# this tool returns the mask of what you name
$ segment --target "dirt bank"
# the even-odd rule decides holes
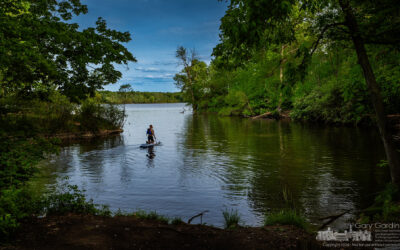
[[[22,224],[20,231],[16,234],[16,242],[12,245],[0,247],[1,250],[8,249],[242,249],[321,249],[312,235],[292,226],[277,226],[262,228],[240,228],[229,230],[224,230],[208,226],[183,224],[177,225],[169,225],[162,222],[139,219],[134,217],[121,216],[112,218],[94,216],[68,215],[38,219],[31,219]]]

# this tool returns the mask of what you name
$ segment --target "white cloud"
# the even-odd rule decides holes
[[[146,67],[148,68],[140,67],[136,67],[135,69],[139,71],[146,72],[157,72],[162,71],[161,69],[153,67]]]

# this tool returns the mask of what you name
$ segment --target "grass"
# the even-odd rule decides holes
[[[155,211],[153,211],[147,212],[143,210],[139,210],[135,212],[132,215],[138,218],[148,220],[154,220],[162,222],[168,224],[169,222],[169,218],[165,216],[159,214]]]
[[[232,211],[225,210],[224,212],[223,210],[224,224],[225,229],[229,229],[236,228],[241,220],[240,215],[239,215],[237,210],[230,210]]]
[[[140,219],[149,220],[159,221],[167,224],[178,225],[184,223],[182,219],[178,217],[170,218],[166,216],[161,215],[154,211],[147,212],[143,210],[137,210],[136,212],[130,213],[123,211],[119,209],[112,215],[115,216],[132,216]]]
[[[307,231],[310,229],[309,224],[304,217],[294,210],[281,210],[281,211],[273,213],[267,214],[265,220],[264,225],[266,226],[279,225],[293,225],[306,230]]]

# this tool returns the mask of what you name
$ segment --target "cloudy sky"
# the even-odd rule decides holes
[[[227,5],[226,1],[210,0],[81,0],[82,3],[88,5],[89,14],[74,18],[74,21],[80,24],[82,28],[95,25],[97,17],[102,17],[106,20],[109,27],[121,31],[130,31],[133,40],[125,45],[137,59],[138,63],[131,63],[126,67],[117,67],[123,74],[122,79],[116,84],[105,86],[107,90],[118,90],[121,84],[131,84],[135,91],[153,91],[172,92],[177,91],[172,78],[181,68],[175,58],[175,50],[179,45],[196,50],[201,59],[209,63],[212,50],[218,42],[220,18],[224,15]]]

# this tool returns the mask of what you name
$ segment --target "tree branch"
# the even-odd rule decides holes
[[[326,25],[322,30],[322,31],[319,35],[316,42],[313,44],[313,48],[310,54],[311,57],[317,48],[320,42],[323,38],[324,35],[327,30],[333,27],[342,26],[340,25],[345,25],[344,21],[339,23],[335,23]]]
[[[195,215],[188,220],[188,224],[190,224],[193,219],[197,217],[201,216],[201,224],[202,222],[202,216],[206,213],[210,211],[208,210],[206,210],[202,212],[196,215]]]

